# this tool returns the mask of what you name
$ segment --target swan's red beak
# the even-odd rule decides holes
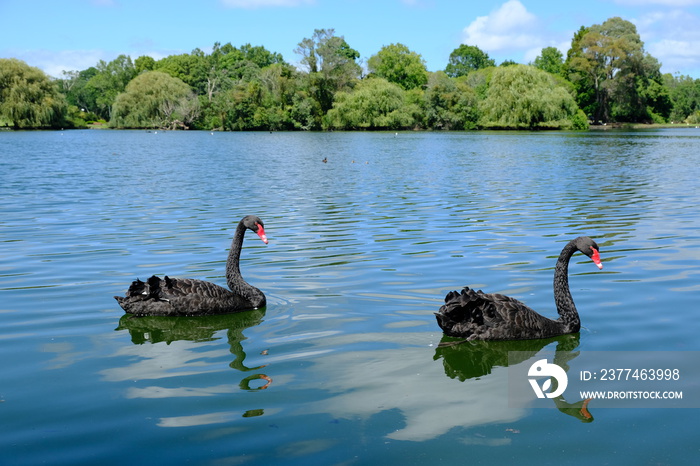
[[[592,260],[599,269],[603,269],[603,265],[600,258],[599,252],[595,248],[591,248],[593,252],[594,253],[590,256]]]
[[[257,226],[258,228],[256,233],[265,244],[268,244],[268,240],[264,230],[263,226],[259,224],[257,224]]]

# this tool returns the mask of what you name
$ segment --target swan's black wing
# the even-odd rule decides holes
[[[216,284],[201,280],[185,278],[171,278],[166,276],[162,279],[154,275],[145,282],[137,280],[132,283],[124,297],[115,296],[121,307],[128,313],[145,316],[162,315],[177,316],[222,314],[251,309],[259,307],[246,299]]]
[[[514,340],[544,338],[563,333],[561,323],[542,316],[518,300],[501,294],[489,294],[466,287],[460,293],[455,291],[448,293],[445,299],[445,303],[436,314],[438,325],[442,328],[446,335],[474,340]]]

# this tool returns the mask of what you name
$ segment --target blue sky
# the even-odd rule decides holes
[[[499,63],[507,58],[525,64],[533,60],[543,47],[554,46],[566,53],[574,32],[581,26],[600,24],[610,17],[619,16],[635,24],[648,52],[662,62],[662,72],[684,74],[700,79],[700,0],[588,0],[584,1],[516,0],[447,1],[439,0],[73,0],[0,0],[0,57],[21,59],[59,78],[62,70],[84,70],[102,60],[109,61],[123,53],[134,59],[145,54],[157,59],[171,54],[188,53],[197,47],[208,53],[215,42],[237,46],[248,43],[281,53],[288,62],[297,63],[299,58],[293,51],[303,38],[312,36],[314,29],[332,28],[366,59],[378,52],[385,44],[402,43],[421,55],[430,71],[444,70],[451,52],[461,44],[477,45]]]

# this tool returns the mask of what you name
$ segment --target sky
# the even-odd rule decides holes
[[[607,19],[618,16],[635,24],[647,51],[661,62],[663,73],[681,74],[700,79],[700,0],[494,0],[162,0],[0,0],[0,58],[18,58],[54,77],[61,77],[62,70],[85,70],[102,60],[109,62],[122,53],[134,59],[144,55],[159,59],[172,54],[188,53],[197,48],[209,54],[215,42],[238,47],[248,43],[282,54],[287,62],[297,65],[301,57],[293,51],[303,39],[312,37],[314,29],[332,29],[366,60],[386,45],[401,43],[423,58],[429,71],[443,70],[448,62],[450,53],[461,44],[476,45],[499,64],[506,59],[521,63],[531,63],[544,47],[555,46],[565,55],[574,34],[580,27],[603,23]]]

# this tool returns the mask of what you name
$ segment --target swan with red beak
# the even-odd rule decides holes
[[[247,230],[254,231],[264,243],[269,244],[263,222],[258,216],[250,215],[241,219],[236,228],[226,264],[226,279],[229,289],[206,281],[188,278],[177,278],[152,276],[145,282],[138,279],[131,284],[124,297],[114,296],[125,312],[139,316],[190,316],[223,314],[261,308],[266,305],[266,297],[262,291],[246,282],[241,275],[239,263],[244,235]]]
[[[603,268],[599,252],[600,248],[591,238],[583,236],[569,241],[564,247],[556,263],[554,277],[554,296],[559,319],[552,319],[541,315],[518,300],[501,294],[484,292],[466,287],[460,292],[452,291],[447,294],[444,304],[436,314],[438,324],[447,336],[464,338],[468,340],[515,340],[549,338],[554,336],[578,332],[581,326],[579,316],[569,289],[568,276],[568,266],[572,255],[579,251],[589,257],[599,269]]]

